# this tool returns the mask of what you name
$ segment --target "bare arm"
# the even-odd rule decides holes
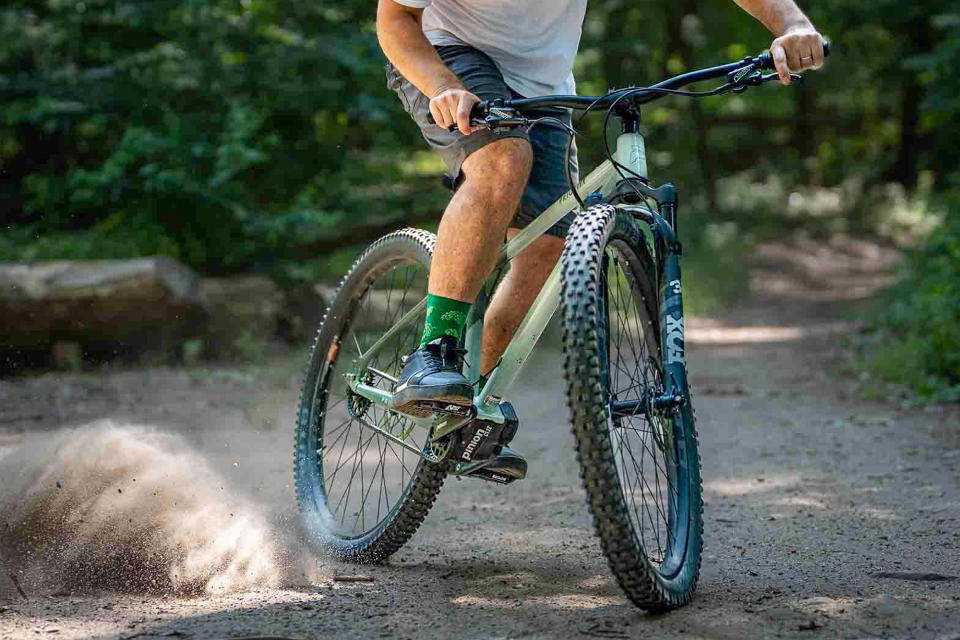
[[[734,0],[737,4],[764,24],[776,37],[770,48],[782,84],[790,84],[790,71],[799,72],[806,69],[819,67],[823,62],[823,39],[810,21],[793,0]]]
[[[437,124],[444,127],[455,123],[464,134],[470,134],[475,128],[469,125],[469,115],[472,105],[480,100],[475,95],[467,91],[457,76],[447,68],[422,32],[421,20],[423,9],[409,7],[390,0],[379,0],[377,15],[377,34],[380,45],[386,56],[402,75],[427,96],[431,98],[429,108]]]

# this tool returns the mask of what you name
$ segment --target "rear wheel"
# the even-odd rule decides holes
[[[683,409],[657,407],[653,401],[664,394],[655,271],[639,227],[629,216],[608,205],[598,205],[580,215],[568,235],[562,259],[562,317],[565,381],[583,481],[602,546],[614,575],[632,602],[648,610],[664,610],[687,604],[695,590],[699,574],[702,542],[702,497],[697,440],[689,394],[685,394]]]
[[[360,376],[364,382],[391,392],[402,367],[401,357],[418,348],[425,311],[379,350],[365,371],[356,371],[356,357],[371,347],[379,338],[426,295],[427,281],[435,237],[429,232],[406,228],[381,238],[364,251],[344,278],[329,307],[311,350],[300,397],[295,436],[294,469],[299,509],[304,530],[313,541],[343,559],[365,562],[381,561],[401,547],[419,527],[433,503],[446,475],[443,463],[434,464],[366,426],[374,425],[400,438],[419,451],[430,451],[428,432],[411,419],[383,409],[348,390],[348,374]]]

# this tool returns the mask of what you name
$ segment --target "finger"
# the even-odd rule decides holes
[[[456,112],[456,118],[458,127],[463,135],[469,135],[474,130],[470,123],[470,113],[473,102],[470,99],[469,94],[463,93],[460,97]]]
[[[781,45],[777,44],[771,47],[771,52],[775,66],[777,72],[783,85],[789,85],[791,82],[790,72],[787,66],[786,59],[786,55],[784,49]]]
[[[443,109],[441,108],[440,101],[435,99],[430,101],[428,106],[431,114],[433,117],[436,125],[440,127],[447,128],[450,124],[447,120]]]
[[[815,67],[816,63],[814,55],[814,49],[819,39],[816,34],[805,35],[797,48],[800,60],[803,70],[811,69]]]
[[[817,35],[812,46],[812,53],[814,61],[814,68],[817,69],[823,65],[824,61],[824,57],[823,42],[821,37]]]
[[[797,46],[793,46],[786,50],[786,59],[787,65],[790,71],[799,72],[803,70],[803,64],[800,59],[800,54]]]

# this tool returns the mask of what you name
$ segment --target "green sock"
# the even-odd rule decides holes
[[[482,375],[481,374],[476,385],[478,390],[482,390],[488,381],[488,376]]]
[[[431,294],[428,294],[426,320],[420,344],[421,347],[441,336],[452,336],[458,339],[465,326],[471,304],[469,303]]]

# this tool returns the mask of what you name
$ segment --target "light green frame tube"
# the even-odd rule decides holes
[[[500,365],[494,370],[486,384],[474,401],[480,418],[503,423],[503,415],[497,406],[519,376],[532,351],[559,305],[560,299],[560,266],[558,262],[505,351]],[[511,260],[566,215],[578,207],[571,191],[567,191],[539,216],[501,247],[500,260]],[[646,176],[646,162],[643,136],[637,133],[626,133],[618,137],[616,160],[639,175]],[[578,193],[583,197],[595,192],[612,193],[621,177],[608,159],[591,172],[578,186]],[[473,382],[479,378],[479,356],[483,327],[483,317],[475,317],[472,310],[468,322],[465,344],[473,357],[467,359],[467,378]],[[369,349],[357,358],[355,371],[363,371],[377,351],[395,334],[416,319],[427,303],[424,297],[395,324]],[[392,393],[361,383],[354,374],[349,381],[351,389],[359,395],[386,409],[391,405]],[[429,426],[432,420],[416,420],[419,426]],[[486,300],[476,310],[486,312]]]

